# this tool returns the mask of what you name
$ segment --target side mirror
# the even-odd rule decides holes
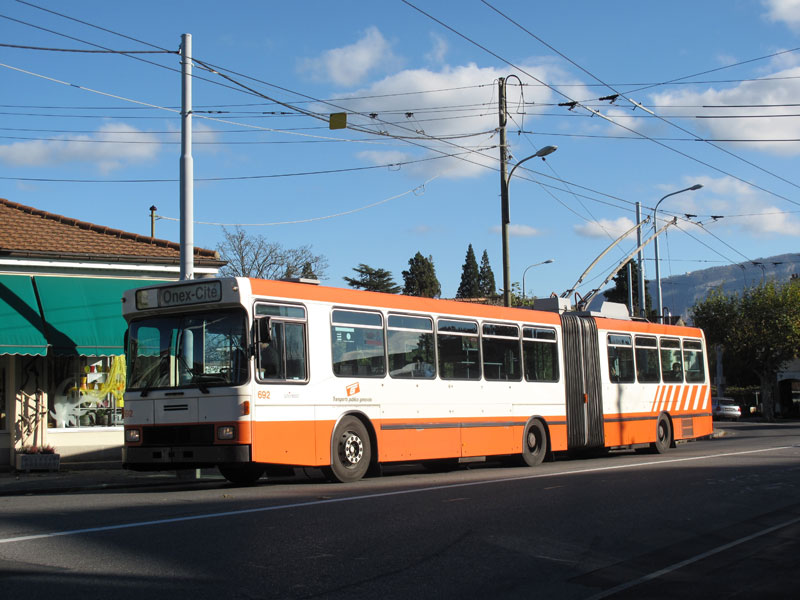
[[[264,317],[257,320],[257,343],[269,343],[272,341],[271,332],[271,322],[269,317]]]

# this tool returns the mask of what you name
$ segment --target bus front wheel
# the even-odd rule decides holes
[[[369,435],[365,426],[358,418],[351,416],[343,418],[335,428],[332,440],[331,466],[323,470],[329,480],[344,483],[354,482],[362,478],[366,473],[370,465],[372,454]]]
[[[224,464],[218,465],[218,469],[225,479],[236,485],[253,485],[264,473],[265,467],[255,463],[245,463],[241,464]]]

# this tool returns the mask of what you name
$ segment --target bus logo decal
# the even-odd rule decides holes
[[[346,395],[349,397],[353,396],[359,393],[360,391],[360,386],[358,382],[351,384],[346,387]]]

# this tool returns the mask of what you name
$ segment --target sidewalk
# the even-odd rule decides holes
[[[59,472],[33,471],[28,473],[12,471],[0,472],[0,497],[39,494],[67,493],[85,491],[96,491],[186,484],[195,481],[225,481],[216,469],[152,472],[138,472],[122,469],[120,462],[103,462],[101,463],[62,463]]]

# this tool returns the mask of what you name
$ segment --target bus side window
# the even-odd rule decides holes
[[[607,344],[609,368],[609,378],[612,383],[633,383],[635,380],[633,351],[631,337],[630,335],[608,334]]]
[[[305,341],[305,325],[301,323],[285,323],[285,330],[286,368],[286,378],[292,380],[303,380],[307,378]]]
[[[306,329],[306,312],[302,306],[272,303],[257,303],[256,310],[258,341],[256,352],[258,379],[266,380],[304,381],[308,379]]]
[[[679,340],[675,339],[661,338],[660,343],[660,352],[662,371],[662,380],[666,383],[683,383],[682,355]]]
[[[660,383],[661,377],[657,339],[655,337],[641,336],[635,336],[635,353],[637,378],[640,383]]]
[[[684,340],[683,344],[684,356],[684,368],[686,381],[692,383],[703,383],[705,379],[703,350],[701,341],[691,340]]]
[[[547,328],[540,328],[524,327],[523,332],[523,357],[525,377],[526,381],[543,381],[554,382],[559,380],[558,347],[557,339],[555,330]]]
[[[382,314],[374,312],[334,309],[331,316],[331,347],[333,359],[333,371],[335,376],[346,377],[355,375],[367,377],[383,377],[386,373],[385,346]]]
[[[283,331],[283,323],[276,322],[272,322],[271,327],[270,342],[259,342],[259,375],[261,379],[283,379],[283,344],[284,340]]]

